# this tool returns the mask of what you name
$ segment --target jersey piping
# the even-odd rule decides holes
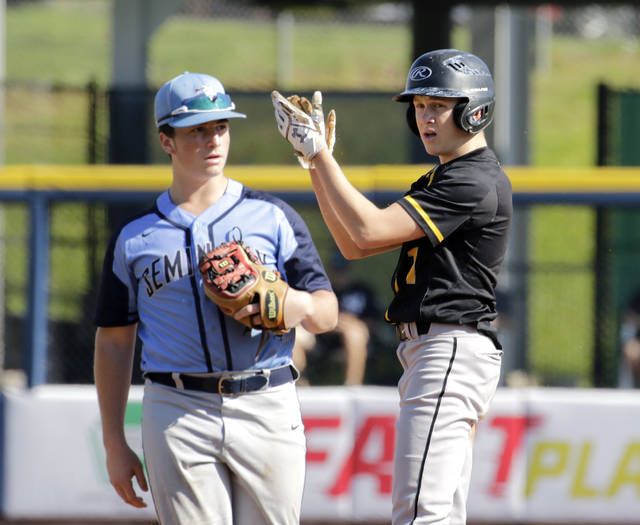
[[[387,309],[385,320],[393,323],[404,322],[436,322],[458,324],[471,324],[496,319],[495,290],[497,275],[506,251],[507,233],[512,214],[511,185],[493,152],[487,148],[480,148],[463,156],[441,165],[416,180],[402,197],[396,201],[413,219],[424,232],[423,236],[403,243],[391,282],[394,295]]]
[[[226,362],[228,369],[233,369],[233,361],[230,342],[229,341],[227,326],[227,318],[217,305],[216,305],[222,338]],[[241,203],[246,197],[246,188],[243,187],[239,199],[224,213],[218,217],[208,225],[208,235],[212,246],[216,246],[214,231],[214,225],[225,217]],[[196,286],[194,289],[195,298],[194,299],[199,306],[199,297]],[[194,277],[194,284],[195,282],[195,275]]]
[[[439,242],[443,241],[444,237],[442,233],[429,216],[416,201],[413,197],[409,196],[404,196],[405,200],[409,202],[411,205],[423,219],[431,230]]]
[[[418,504],[424,470],[428,456],[431,440],[433,435],[436,422],[444,395],[446,390],[446,386],[453,366],[457,350],[457,338],[454,338],[452,352],[448,368],[445,374],[441,390],[439,394],[438,399],[429,430],[422,459],[422,461],[418,477],[414,505],[414,514],[412,524],[418,516]]]
[[[97,326],[120,326],[140,321],[138,335],[142,343],[141,367],[142,371],[196,373],[278,367],[291,362],[290,354],[294,341],[294,331],[281,335],[247,328],[226,315],[204,294],[197,264],[200,257],[215,245],[233,240],[243,240],[253,247],[264,264],[279,271],[291,287],[312,293],[317,290],[331,290],[331,285],[304,220],[290,205],[274,196],[248,188],[230,179],[227,189],[219,201],[198,215],[183,210],[172,201],[168,191],[163,192],[145,212],[129,220],[114,234],[106,253],[95,321]]]
[[[206,332],[204,322],[204,318],[200,302],[195,274],[190,268],[190,284],[195,306],[200,339],[203,353],[208,372],[212,372],[213,369],[210,352],[206,336]],[[177,228],[183,231],[185,238],[185,250],[191,255],[191,246],[192,240],[190,231],[182,225],[176,223],[162,213],[158,208],[156,203],[154,206],[154,211],[159,217],[168,222]],[[227,358],[229,358],[228,346],[225,342],[225,350],[227,354]],[[187,257],[187,262],[190,267],[192,263],[191,257]]]

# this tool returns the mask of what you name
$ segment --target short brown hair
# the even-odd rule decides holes
[[[162,124],[158,129],[158,133],[162,133],[171,138],[173,138],[175,133],[175,128],[174,128],[168,124]]]

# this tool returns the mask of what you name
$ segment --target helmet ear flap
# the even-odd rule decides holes
[[[469,126],[467,122],[465,122],[465,111],[468,105],[468,100],[463,100],[455,105],[453,110],[454,118],[456,125],[466,132],[470,132]]]
[[[406,118],[408,125],[411,130],[415,135],[420,136],[420,134],[417,125],[415,112],[415,108],[411,100],[407,108],[406,114]]]
[[[490,124],[493,116],[493,103],[484,104],[474,108],[469,108],[465,113],[464,122],[467,127],[469,132],[476,133],[480,131]]]
[[[485,105],[475,108],[469,109],[469,100],[462,100],[455,105],[453,111],[454,121],[459,128],[468,133],[477,133],[489,124],[492,118],[493,105]],[[411,100],[406,111],[406,118],[408,126],[415,135],[420,136],[416,121],[415,108]],[[480,118],[475,116],[479,110],[481,113]]]

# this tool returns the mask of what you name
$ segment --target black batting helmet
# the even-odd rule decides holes
[[[416,59],[411,66],[407,78],[405,90],[392,98],[400,102],[411,102],[415,95],[464,99],[454,108],[454,118],[458,126],[469,133],[477,133],[489,125],[492,120],[495,102],[493,79],[488,67],[478,56],[455,49],[442,49],[425,53]],[[415,110],[412,103],[407,110],[407,121],[413,132],[419,135],[415,117]]]

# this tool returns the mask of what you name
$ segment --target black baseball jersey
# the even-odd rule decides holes
[[[507,245],[507,235],[512,214],[512,192],[510,182],[492,151],[484,147],[436,167],[412,184],[410,189],[398,202],[424,230],[426,236],[403,244],[392,282],[394,296],[385,315],[388,322],[432,322],[466,324],[492,320],[496,318],[495,293],[498,271],[503,260]]]

